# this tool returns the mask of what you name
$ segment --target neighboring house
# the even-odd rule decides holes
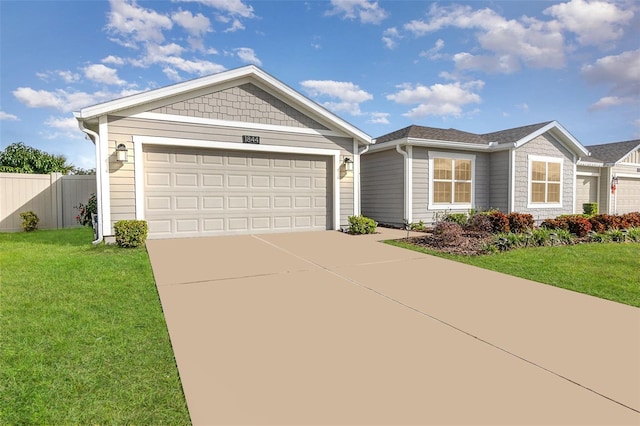
[[[338,229],[347,224],[347,216],[359,214],[359,154],[372,142],[369,136],[255,66],[247,66],[84,108],[75,114],[81,128],[95,144],[97,163],[97,189],[100,238],[113,236],[113,223],[122,219],[144,219],[149,223],[149,238],[164,238],[286,231]]]
[[[589,152],[556,120],[487,134],[474,134],[452,129],[441,129],[413,125],[378,138],[361,159],[361,181],[362,213],[383,224],[402,225],[405,221],[433,223],[437,214],[447,212],[467,212],[471,209],[481,210],[493,208],[506,212],[531,213],[536,221],[576,212],[576,182],[579,157],[588,157]]]
[[[640,211],[640,139],[628,141],[588,146],[586,148],[592,153],[590,157],[579,158],[577,172],[577,209],[579,213],[582,203],[591,202],[598,202],[600,213],[619,214]]]

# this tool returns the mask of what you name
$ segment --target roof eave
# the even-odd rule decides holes
[[[515,142],[515,147],[517,148],[545,133],[549,131],[553,131],[555,129],[560,133],[561,138],[565,140],[565,144],[574,154],[588,156],[590,155],[589,151],[576,139],[559,123],[557,121],[553,121]]]
[[[177,95],[185,92],[194,91],[205,87],[247,77],[253,77],[267,84],[289,100],[318,115],[364,145],[372,144],[372,138],[367,134],[316,103],[307,98],[254,65],[244,67],[231,70],[161,88],[98,104],[84,108],[73,114],[79,120],[90,120],[106,114],[111,114],[115,112]]]

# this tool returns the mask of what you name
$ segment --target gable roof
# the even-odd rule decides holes
[[[413,125],[385,135],[375,139],[375,144],[370,151],[385,149],[400,144],[416,145],[453,148],[471,150],[486,150],[507,149],[512,147],[517,148],[532,140],[542,134],[549,132],[571,151],[578,155],[588,156],[588,151],[562,126],[556,121],[550,121],[484,134],[478,134],[466,132],[455,129],[443,129]]]
[[[113,114],[117,112],[149,103],[169,98],[189,92],[245,78],[251,78],[269,88],[274,94],[313,116],[321,118],[332,125],[337,129],[347,134],[363,144],[371,144],[371,137],[362,131],[326,109],[275,78],[261,69],[253,65],[247,66],[218,73],[125,97],[83,108],[73,114],[79,122],[89,120],[108,114]]]
[[[640,139],[635,140],[586,146],[591,153],[591,157],[587,158],[581,158],[581,160],[586,161],[592,160],[601,161],[604,163],[616,163],[622,160],[632,152],[640,148]]]

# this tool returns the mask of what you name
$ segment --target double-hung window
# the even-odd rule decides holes
[[[452,153],[429,152],[430,175],[430,184],[429,209],[436,209],[448,208],[457,209],[467,209],[473,207],[474,185],[474,175],[475,155],[456,154]]]
[[[528,178],[529,182],[529,208],[552,207],[562,207],[562,159],[560,158],[533,156],[529,156],[529,174]]]

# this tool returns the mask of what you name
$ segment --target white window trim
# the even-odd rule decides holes
[[[475,161],[476,159],[476,154],[466,154],[438,151],[428,151],[429,161],[429,193],[428,210],[441,210],[445,209],[458,210],[472,209],[475,204],[476,169]],[[434,177],[434,158],[471,160],[471,203],[466,203],[462,204],[458,203],[434,203],[433,199]]]
[[[555,209],[563,207],[564,177],[564,158],[533,155],[528,155],[527,182],[527,189],[528,193],[527,202],[527,209]],[[556,163],[560,164],[560,198],[559,203],[532,203],[531,199],[532,195],[532,164],[534,161],[539,162],[552,163]]]

